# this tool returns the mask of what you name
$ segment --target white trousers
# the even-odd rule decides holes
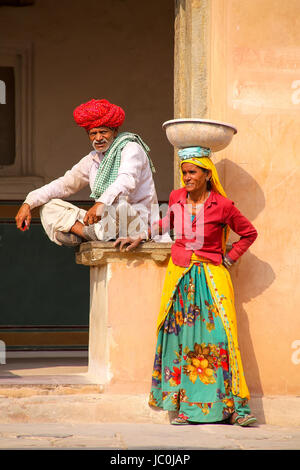
[[[95,234],[98,240],[107,241],[115,239],[119,237],[133,236],[139,233],[147,231],[148,223],[148,218],[147,214],[139,214],[126,200],[122,200],[116,205],[106,207],[102,218],[98,223],[94,224]],[[50,240],[61,246],[61,244],[56,238],[56,232],[60,231],[65,232],[69,232],[77,220],[82,223],[87,211],[79,208],[69,202],[59,199],[52,199],[40,208],[40,216],[43,227]]]

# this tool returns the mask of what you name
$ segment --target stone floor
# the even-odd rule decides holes
[[[135,423],[110,423],[60,424],[43,423],[33,424],[21,423],[17,424],[0,424],[0,449],[52,449],[76,449],[118,450],[122,451],[135,450],[199,450],[300,450],[300,427],[287,427],[264,425],[246,428],[235,426],[217,424],[184,426],[178,427],[165,424]]]
[[[283,425],[266,424],[262,421],[256,425],[246,429],[236,426],[221,424],[196,425],[176,427],[169,424],[170,417],[166,413],[151,411],[147,404],[147,397],[142,394],[128,395],[104,393],[102,388],[88,377],[87,358],[15,358],[7,359],[7,364],[0,364],[0,450],[31,449],[53,450],[57,449],[86,450],[90,449],[115,451],[142,450],[293,450],[300,450],[300,426],[291,425],[291,421]]]

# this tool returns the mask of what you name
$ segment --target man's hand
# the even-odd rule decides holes
[[[120,246],[120,251],[130,251],[136,248],[141,242],[141,241],[145,239],[145,236],[141,235],[136,238],[131,237],[119,238],[118,238],[114,244],[114,247],[117,247],[119,244]],[[127,245],[128,245],[126,248],[124,247]]]
[[[87,211],[83,221],[86,226],[91,225],[96,223],[100,221],[101,219],[102,214],[104,210],[104,204],[100,202],[96,203]]]
[[[17,227],[19,229],[22,231],[28,230],[29,229],[32,216],[29,204],[25,203],[20,207],[20,208],[15,218]]]

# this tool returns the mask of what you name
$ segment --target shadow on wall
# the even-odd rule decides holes
[[[262,403],[259,399],[263,394],[263,388],[261,383],[258,364],[263,359],[257,356],[252,340],[249,322],[249,316],[245,304],[259,296],[272,284],[275,279],[275,273],[270,265],[253,254],[249,249],[231,270],[231,276],[235,292],[235,302],[237,317],[239,340],[245,375],[251,396],[257,397],[255,413],[260,422],[265,422]],[[241,212],[252,222],[265,207],[265,199],[263,191],[254,178],[242,168],[228,159],[225,159],[216,164],[217,169],[220,174],[225,174],[226,180],[226,192],[228,197],[233,200]],[[231,241],[235,241],[239,237],[234,236]],[[250,196],[252,199],[250,204],[249,200]],[[256,325],[256,332],[259,331]],[[258,312],[260,315],[264,312]]]
[[[253,177],[239,165],[227,159],[224,159],[216,164],[216,167],[223,183],[225,178],[225,188],[228,198],[234,201],[239,210],[252,222],[265,207],[265,198],[264,193],[261,188]]]
[[[246,304],[260,295],[272,284],[275,279],[275,275],[270,265],[258,258],[249,250],[231,271],[231,276],[235,291],[235,303],[237,316],[238,332],[240,348],[243,362],[245,377],[250,391],[250,395],[256,398],[255,403],[255,413],[260,422],[265,422],[262,402],[259,398],[263,396],[263,388],[261,382],[258,365],[264,358],[258,357],[253,344],[249,322],[249,314],[247,311]],[[259,334],[259,321],[264,312],[256,312],[258,321],[255,326],[256,335]]]

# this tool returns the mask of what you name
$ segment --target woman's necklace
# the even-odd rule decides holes
[[[188,194],[187,201],[190,205],[191,204],[193,209],[197,209],[197,207],[204,204],[210,195],[210,191],[209,191],[206,196],[202,202],[193,202]]]

